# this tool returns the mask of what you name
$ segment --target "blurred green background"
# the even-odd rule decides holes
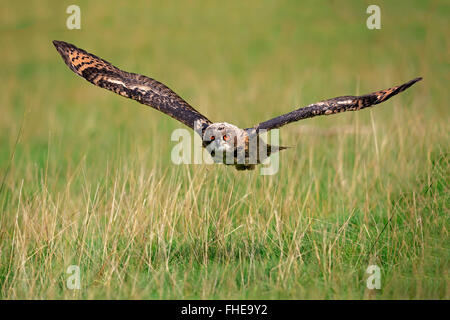
[[[88,280],[103,283],[75,295],[82,298],[371,298],[364,285],[364,267],[359,265],[360,258],[367,256],[385,266],[386,287],[375,298],[448,298],[448,178],[450,41],[448,36],[450,11],[449,1],[416,1],[133,1],[26,1],[2,2],[0,14],[0,75],[3,81],[0,91],[0,168],[2,175],[1,261],[0,280],[2,298],[61,298],[74,296],[62,287],[66,266],[75,260],[84,265]],[[296,147],[281,155],[280,173],[273,177],[258,176],[258,171],[242,174],[221,166],[175,166],[170,162],[171,132],[184,125],[156,111],[98,88],[72,73],[64,64],[51,43],[53,39],[67,41],[105,59],[124,70],[144,74],[166,84],[213,121],[227,121],[243,128],[316,101],[342,95],[362,94],[398,85],[420,75],[425,79],[412,88],[374,109],[311,119],[281,129],[281,144]],[[152,242],[154,223],[143,223],[142,237],[130,246],[119,225],[110,228],[108,213],[118,209],[123,217],[137,209],[145,217],[155,214],[171,227],[158,234],[158,241]],[[394,210],[401,210],[405,229],[393,229],[379,238],[384,255],[370,249]],[[67,7],[73,3],[81,7],[81,30],[66,29]],[[368,30],[366,8],[372,3],[381,7],[381,30]],[[355,234],[341,241],[342,228],[350,215]],[[153,202],[136,200],[150,191],[139,187],[160,190]],[[165,218],[169,207],[180,217],[189,216],[185,224]],[[156,265],[143,270],[139,260],[145,251]],[[105,262],[120,251],[120,262],[115,269]],[[130,274],[133,281],[112,276],[119,269]],[[97,228],[89,229],[90,216],[99,216]],[[216,243],[213,238],[230,232],[234,235]],[[297,239],[315,220],[317,228]],[[92,252],[88,261],[79,258],[85,250]],[[276,261],[296,261],[286,269]],[[115,203],[116,188],[125,200]],[[252,265],[255,250],[265,250],[257,259]],[[167,280],[151,284],[157,277],[148,270]],[[331,259],[341,266],[333,272]],[[337,238],[325,236],[326,232],[336,232]],[[243,279],[231,281],[240,271]],[[352,249],[355,243],[362,246],[356,252]],[[170,243],[165,255],[159,251]],[[272,229],[279,238],[265,233]],[[198,241],[190,228],[198,230]],[[102,273],[110,267],[110,278]],[[260,229],[253,230],[253,223],[259,223]],[[158,258],[168,262],[160,267]],[[322,263],[330,259],[329,269]],[[79,228],[72,232],[72,222]]]

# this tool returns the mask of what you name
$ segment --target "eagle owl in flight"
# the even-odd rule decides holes
[[[341,96],[312,104],[258,124],[251,128],[241,129],[227,122],[214,123],[196,110],[173,91],[162,83],[143,75],[122,71],[108,62],[73,45],[62,41],[55,41],[53,43],[60,55],[71,70],[95,85],[106,89],[154,108],[168,115],[195,130],[202,138],[202,145],[211,155],[216,162],[234,165],[239,170],[251,170],[273,153],[286,148],[281,146],[272,146],[264,142],[259,136],[263,132],[277,128],[299,120],[322,115],[328,115],[348,111],[355,111],[378,104],[407,89],[422,78],[416,78],[401,85],[360,96]]]

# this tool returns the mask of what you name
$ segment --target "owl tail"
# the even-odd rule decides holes
[[[281,151],[282,150],[284,150],[292,147],[282,146],[275,146],[269,145],[268,144],[267,149],[269,152],[269,154]]]

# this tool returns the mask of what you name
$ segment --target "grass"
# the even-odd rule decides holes
[[[4,2],[0,13],[1,75],[4,80],[0,90],[0,178],[4,177],[0,194],[0,298],[5,299],[111,299],[206,299],[280,298],[291,299],[449,299],[449,148],[448,76],[450,72],[448,31],[450,7],[445,1],[381,1],[382,30],[368,30],[365,26],[367,2],[261,1],[219,3],[208,1],[136,3],[130,6],[79,1],[82,14],[82,30],[66,30],[66,7],[73,2]],[[219,165],[172,165],[170,132],[183,125],[160,113],[88,84],[67,69],[50,42],[54,39],[69,41],[106,59],[126,70],[143,73],[167,84],[213,120],[228,121],[244,128],[300,106],[338,95],[364,93],[398,84],[421,75],[424,80],[404,93],[371,110],[315,118],[287,126],[280,131],[282,144],[296,147],[281,153],[279,174],[261,177],[257,171],[241,172]],[[381,268],[381,290],[367,290],[365,269],[374,264]],[[79,265],[81,272],[81,290],[68,290],[66,284],[68,266]]]

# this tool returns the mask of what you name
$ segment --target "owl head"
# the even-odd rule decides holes
[[[209,152],[214,159],[215,160],[220,160],[228,154],[234,155],[236,149],[242,139],[243,135],[243,130],[229,123],[224,122],[222,123],[215,123],[206,128],[203,134],[203,145]]]

